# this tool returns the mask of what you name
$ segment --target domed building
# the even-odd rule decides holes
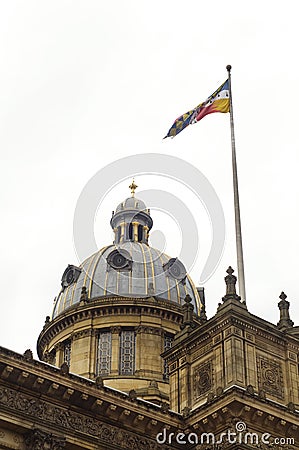
[[[170,348],[175,334],[179,331],[183,315],[181,306],[185,297],[189,296],[193,305],[195,316],[199,313],[201,305],[199,290],[195,287],[182,262],[177,258],[170,257],[149,245],[149,233],[153,225],[150,212],[142,200],[135,197],[136,183],[130,184],[131,196],[120,203],[112,214],[110,223],[115,235],[113,243],[104,247],[89,257],[79,266],[69,265],[63,274],[61,282],[61,290],[55,301],[52,317],[46,324],[39,337],[37,346],[39,358],[60,367],[63,363],[67,363],[71,372],[92,379],[101,376],[105,385],[127,392],[133,388],[140,397],[156,402],[168,401],[169,394],[168,370],[160,354]]]
[[[80,266],[69,265],[63,273],[60,291],[55,301],[52,317],[48,316],[38,339],[37,348],[40,361],[34,359],[30,348],[22,355],[0,346],[0,449],[31,450],[145,450],[199,449],[280,449],[299,450],[299,386],[298,381],[299,329],[291,320],[287,296],[282,292],[278,302],[280,320],[275,325],[249,312],[245,303],[236,291],[237,279],[232,268],[228,268],[225,278],[226,290],[214,316],[206,319],[203,290],[195,288],[182,262],[151,247],[148,240],[153,224],[150,212],[142,201],[135,197],[136,184],[132,182],[131,196],[121,203],[112,215],[111,224],[115,235],[114,242],[86,259]]]

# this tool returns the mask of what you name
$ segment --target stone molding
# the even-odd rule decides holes
[[[136,327],[135,329],[137,334],[149,334],[162,336],[164,333],[164,331],[160,328],[148,326],[139,325],[141,326]]]
[[[205,341],[209,342],[213,337],[214,341],[214,344],[217,344],[226,338],[221,333],[230,326],[234,326],[234,330],[233,334],[240,335],[240,331],[245,331],[245,337],[241,336],[243,339],[254,341],[256,346],[258,349],[257,337],[264,339],[280,346],[284,343],[285,348],[291,348],[294,352],[299,353],[299,345],[296,345],[292,336],[288,334],[284,334],[273,325],[273,334],[263,329],[261,323],[261,328],[251,324],[246,321],[248,319],[240,319],[242,318],[232,316],[228,318],[226,317],[215,325],[211,327],[208,321],[192,332],[189,339],[187,339],[184,348],[181,347],[176,350],[167,351],[171,353],[166,359],[171,362],[180,357],[182,353],[187,351],[192,354],[192,350],[197,347]],[[255,338],[250,340],[250,333]],[[209,331],[206,327],[210,326]],[[277,336],[274,335],[276,331]]]
[[[0,427],[0,448],[6,449],[11,448],[21,450],[25,450],[26,448],[25,444],[24,437],[22,434],[17,431],[4,428]]]
[[[0,405],[12,411],[25,414],[27,418],[31,417],[34,421],[39,420],[44,423],[62,428],[67,432],[91,436],[102,443],[106,443],[117,446],[122,449],[135,450],[161,450],[161,447],[152,439],[147,438],[122,429],[119,427],[105,423],[93,417],[87,416],[53,404],[40,399],[35,399],[28,395],[5,387],[0,387]],[[64,441],[59,438],[34,430],[33,434],[27,438],[31,446],[29,450],[42,450],[50,448],[54,450],[62,450]],[[46,447],[51,440],[57,446],[51,447]],[[166,450],[171,448],[165,447]]]
[[[144,314],[166,319],[174,323],[181,324],[183,315],[182,307],[178,304],[156,298],[151,301],[151,299],[122,298],[117,297],[113,298],[107,298],[98,300],[94,300],[83,306],[77,306],[69,311],[67,315],[59,316],[55,319],[44,329],[40,333],[37,346],[40,359],[45,348],[51,341],[55,337],[62,331],[70,327],[74,324],[86,320],[109,315],[110,316],[121,314],[139,316]]]
[[[82,330],[73,333],[71,336],[71,340],[77,340],[82,338],[89,337],[95,335],[95,330],[90,328]]]
[[[223,401],[223,395],[218,396],[212,395],[211,401],[192,411],[191,415],[188,419],[188,425],[194,429],[199,434],[207,431],[207,429],[213,430],[216,419],[217,423],[230,423],[237,418],[245,422],[248,428],[261,432],[266,430],[274,436],[286,436],[286,431],[288,436],[295,438],[296,450],[298,447],[297,439],[299,426],[299,412],[288,409],[284,406],[270,400],[261,400],[257,402],[258,395],[245,392],[242,388],[232,387],[226,393],[226,401],[224,406]]]
[[[90,394],[90,398],[94,397],[94,401],[96,401],[98,388],[97,384],[93,381],[72,373],[62,375],[61,369],[36,360],[28,362],[23,355],[4,348],[0,346],[0,379],[9,381],[11,377],[17,378],[23,371],[30,373],[30,377],[26,377],[26,383],[25,388],[30,389],[38,387],[38,393],[41,388],[45,395],[48,391],[52,395],[61,397],[62,393],[70,388],[75,391],[78,398],[88,391]],[[124,408],[127,399],[127,395],[123,393],[110,388],[104,385],[103,392],[103,400],[106,402],[124,402]],[[137,399],[139,406],[143,411],[148,410],[148,404],[144,404],[142,399]],[[169,420],[177,420],[177,413],[169,411]],[[152,405],[152,413],[155,414],[159,412],[159,407]],[[40,375],[35,375],[37,370]],[[55,383],[53,383],[53,377],[55,377]],[[50,387],[54,385],[54,390]]]

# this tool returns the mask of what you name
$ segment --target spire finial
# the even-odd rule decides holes
[[[131,196],[134,197],[135,195],[135,191],[137,188],[138,187],[135,183],[134,178],[133,178],[132,182],[129,187],[131,190]]]
[[[283,331],[287,329],[293,327],[294,323],[290,318],[289,310],[290,304],[287,300],[286,301],[287,295],[283,292],[282,292],[279,297],[281,299],[278,305],[280,312],[280,319],[277,325],[279,329],[283,330]]]
[[[223,302],[224,302],[231,299],[240,300],[240,297],[237,295],[236,290],[236,286],[237,278],[234,274],[233,276],[234,270],[230,265],[226,271],[228,275],[225,277],[226,289],[226,295],[222,298]]]
[[[193,320],[193,313],[194,307],[191,302],[192,302],[192,300],[189,294],[187,294],[184,300],[185,302],[182,307],[184,315],[183,317],[183,321],[181,325],[181,326],[182,331],[185,327],[193,328],[195,327],[195,323]]]

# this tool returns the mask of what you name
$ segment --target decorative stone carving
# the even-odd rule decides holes
[[[83,286],[81,290],[80,303],[85,304],[89,302],[88,294],[86,286]]]
[[[200,312],[199,319],[201,324],[205,323],[207,321],[206,308],[205,304],[202,304],[202,306]]]
[[[154,327],[139,325],[141,326],[136,327],[136,330],[135,330],[138,335],[140,333],[145,334],[149,334],[162,336],[164,332],[163,331],[162,329]]]
[[[187,327],[195,328],[196,325],[193,319],[193,313],[194,307],[191,302],[192,302],[192,300],[189,294],[187,294],[184,300],[184,303],[182,307],[183,311],[184,314],[183,319],[181,326],[180,326],[182,330]]]
[[[214,399],[215,398],[215,394],[212,392],[210,392],[207,397],[207,403],[211,403]]]
[[[265,358],[261,356],[257,357],[258,379],[259,390],[261,390],[275,397],[282,399],[284,398],[284,389],[282,369],[281,364]]]
[[[27,418],[32,417],[36,422],[47,423],[49,427],[57,427],[65,429],[65,434],[69,431],[74,432],[74,431],[95,437],[101,443],[106,443],[116,448],[120,448],[130,450],[161,450],[161,446],[153,440],[146,438],[135,433],[123,430],[118,427],[103,422],[95,418],[81,414],[59,406],[54,405],[38,398],[38,399],[11,389],[0,386],[0,409],[2,405],[14,411],[26,414]],[[51,434],[45,434],[39,435],[40,431],[34,431],[28,438],[28,450],[61,450],[64,446],[64,440]],[[171,450],[168,446],[163,450]]]
[[[163,401],[161,403],[161,412],[163,413],[167,413],[169,411],[170,407],[168,403]]]
[[[282,292],[279,297],[281,299],[278,305],[280,312],[280,319],[277,325],[279,329],[284,330],[291,328],[294,324],[294,323],[290,318],[289,310],[290,304],[287,300],[286,301],[287,295],[283,292]]]
[[[187,418],[190,414],[191,410],[192,409],[188,407],[184,407],[182,411],[182,414],[184,418]]]
[[[246,387],[246,391],[248,394],[253,396],[255,392],[254,389],[255,388],[251,385],[249,385]]]
[[[18,432],[17,432],[7,429],[0,428],[0,448],[3,449],[20,449],[24,450],[25,448],[24,436]]]
[[[50,316],[46,316],[45,321],[43,328],[43,329],[47,328],[50,324]]]
[[[208,361],[200,365],[194,370],[193,379],[193,386],[194,398],[196,399],[198,398],[205,393],[210,391],[212,387],[212,361]]]
[[[169,366],[169,372],[171,372],[175,370],[176,368],[177,370],[177,362],[175,362]]]
[[[63,351],[64,349],[64,343],[60,342],[58,342],[55,346],[55,351]]]
[[[76,332],[72,335],[72,339],[75,340],[87,337],[92,336],[93,332],[93,330],[91,329],[86,329],[84,330],[83,330]]]
[[[150,282],[148,288],[148,294],[150,295],[154,295],[155,293],[155,291],[154,286],[152,282]]]
[[[216,392],[216,396],[221,396],[223,394],[223,390],[224,391],[222,386],[218,386],[220,387],[217,387]]]
[[[266,395],[264,390],[260,390],[258,394],[261,399],[265,400],[266,399]]]
[[[225,277],[226,289],[226,295],[222,298],[223,302],[225,302],[232,299],[240,301],[242,299],[237,295],[236,290],[236,286],[237,278],[234,274],[233,276],[234,271],[230,265],[227,270],[228,275]]]
[[[293,402],[289,402],[287,406],[288,408],[291,412],[295,412],[296,408],[295,404]]]
[[[33,359],[33,354],[31,350],[29,349],[27,349],[24,353],[24,355],[23,355],[26,360],[28,361],[32,361]]]
[[[45,352],[43,356],[43,361],[50,364],[55,365],[56,354],[55,350],[51,352]]]
[[[62,375],[68,375],[69,373],[69,367],[67,363],[65,361],[61,366],[60,368],[61,370]]]
[[[129,391],[129,399],[133,401],[135,401],[137,398],[137,394],[135,390],[133,389]]]
[[[95,380],[95,384],[98,389],[100,389],[104,387],[104,383],[102,378],[101,376],[97,376]]]
[[[111,327],[110,328],[111,334],[115,334],[119,335],[121,331],[121,326],[113,326]]]
[[[63,437],[54,436],[53,433],[49,434],[43,431],[37,429],[33,429],[27,436],[25,440],[26,445],[29,450],[62,450],[65,446],[65,438]]]

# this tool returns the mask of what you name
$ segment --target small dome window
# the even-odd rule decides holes
[[[185,267],[182,263],[182,262],[177,259],[179,258],[171,258],[167,263],[163,265],[163,268],[167,275],[180,281],[184,282],[186,278],[187,272]]]
[[[132,266],[132,261],[128,252],[124,250],[119,251],[117,250],[113,250],[108,256],[107,258],[107,262],[110,267],[116,270],[131,270]]]
[[[63,291],[66,287],[67,287],[71,285],[72,283],[76,282],[79,277],[81,270],[80,268],[73,265],[68,265],[64,272],[62,276],[61,283]]]

